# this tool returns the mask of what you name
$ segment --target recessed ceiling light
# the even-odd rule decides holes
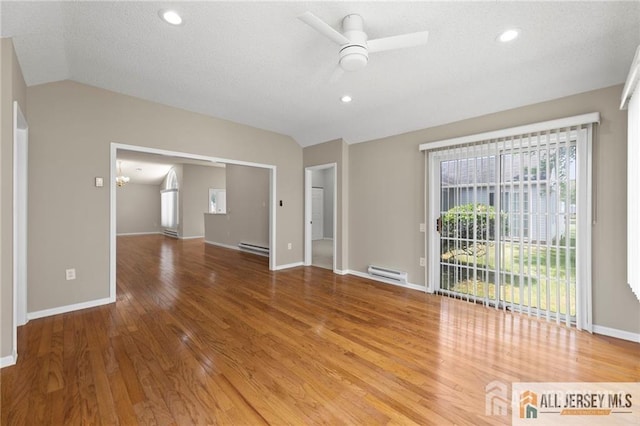
[[[500,34],[497,38],[497,40],[504,43],[512,41],[517,38],[519,34],[519,30],[515,29],[509,29]]]
[[[348,103],[352,101],[352,97],[348,95],[343,95],[340,100],[344,103]]]
[[[182,23],[182,19],[179,14],[175,11],[171,10],[160,10],[159,13],[160,17],[166,22],[173,25],[179,25]]]

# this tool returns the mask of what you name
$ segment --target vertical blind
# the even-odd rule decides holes
[[[438,293],[567,324],[585,324],[579,311],[582,288],[580,284],[591,280],[578,267],[588,259],[579,259],[579,244],[581,240],[590,241],[590,235],[581,235],[578,215],[590,216],[578,208],[586,202],[590,176],[586,159],[588,142],[591,135],[591,122],[546,128],[534,125],[526,133],[519,128],[420,146],[428,155],[428,200],[431,219],[438,219],[438,232],[430,232],[428,285]]]
[[[640,217],[640,170],[638,166],[640,163],[640,92],[636,89],[635,94],[631,97],[628,108],[628,195],[628,207],[627,222],[628,226],[627,239],[628,251],[627,255],[628,273],[628,282],[639,301],[640,299],[640,266],[638,262],[640,258],[640,227],[638,220]]]
[[[640,170],[638,166],[640,162],[640,90],[638,86],[640,78],[640,45],[636,53],[623,93],[621,109],[628,108],[628,141],[627,172],[628,176],[627,185],[627,280],[636,297],[640,300],[640,265],[638,261],[640,257],[640,225],[637,220],[640,216]]]

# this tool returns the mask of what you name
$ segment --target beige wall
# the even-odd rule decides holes
[[[424,222],[423,155],[418,152],[418,142],[399,142],[391,140],[369,142],[350,146],[350,239],[349,269],[366,273],[369,264],[398,269],[408,272],[408,282],[415,284],[424,285],[424,269],[419,266],[419,258],[424,256],[424,233],[419,233],[419,223]]]
[[[0,214],[0,251],[1,255],[0,268],[0,277],[1,281],[0,290],[0,318],[1,324],[0,357],[10,356],[14,349],[12,340],[13,320],[13,216],[13,102],[17,100],[23,113],[28,121],[26,95],[26,87],[20,66],[16,57],[12,41],[3,37],[0,41],[0,174],[1,184],[0,201],[1,205]]]
[[[182,180],[179,192],[179,201],[182,205],[182,214],[179,219],[182,224],[182,233],[179,235],[184,238],[201,237],[205,236],[204,219],[204,213],[208,211],[208,192],[209,188],[225,188],[225,168],[185,164],[182,167]]]
[[[336,240],[337,253],[335,253],[337,270],[345,271],[350,267],[348,256],[349,251],[348,238],[349,232],[348,228],[349,202],[349,147],[342,139],[332,141],[304,148],[304,167],[308,167],[333,163],[337,163],[337,178],[336,182],[337,200],[337,209]],[[300,175],[304,176],[304,172]]]
[[[109,297],[109,187],[97,188],[93,186],[94,176],[110,176],[110,143],[114,142],[207,156],[275,165],[277,169],[277,194],[285,206],[277,208],[277,265],[302,261],[302,183],[300,177],[302,166],[302,149],[290,137],[158,104],[69,81],[28,87],[30,136],[29,199],[29,312]],[[64,269],[72,267],[77,269],[77,280],[65,282]],[[64,180],[66,185],[50,185],[51,175]],[[293,243],[293,250],[287,250],[287,242]]]
[[[375,263],[407,270],[411,282],[424,285],[423,271],[418,265],[419,257],[424,256],[424,234],[419,232],[419,223],[424,222],[424,155],[418,152],[418,146],[422,143],[592,112],[601,112],[601,122],[595,133],[594,158],[594,194],[596,223],[593,228],[593,294],[594,324],[636,333],[640,332],[640,306],[626,282],[626,112],[618,109],[622,86],[615,86],[560,99],[360,144],[350,146],[350,268],[364,272],[368,263]]]
[[[117,235],[126,234],[155,233],[163,232],[160,225],[160,185],[140,184],[130,183],[122,187],[116,188],[116,204],[117,208],[116,231]]]
[[[268,169],[235,165],[226,165],[226,192],[227,214],[205,214],[205,241],[227,245],[235,247],[238,243],[242,242],[269,247],[269,199],[270,173]]]

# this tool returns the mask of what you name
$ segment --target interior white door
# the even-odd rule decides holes
[[[312,239],[315,240],[322,239],[324,234],[323,228],[324,216],[323,214],[324,210],[323,200],[324,196],[324,192],[323,188],[312,188]]]

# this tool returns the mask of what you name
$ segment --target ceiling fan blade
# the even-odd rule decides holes
[[[313,28],[317,31],[330,39],[339,45],[349,44],[349,40],[343,35],[325,22],[309,11],[297,17],[302,21]]]
[[[426,44],[428,40],[428,31],[421,31],[423,32],[418,32],[370,40],[367,43],[369,52],[378,52],[390,50],[414,47]]]

